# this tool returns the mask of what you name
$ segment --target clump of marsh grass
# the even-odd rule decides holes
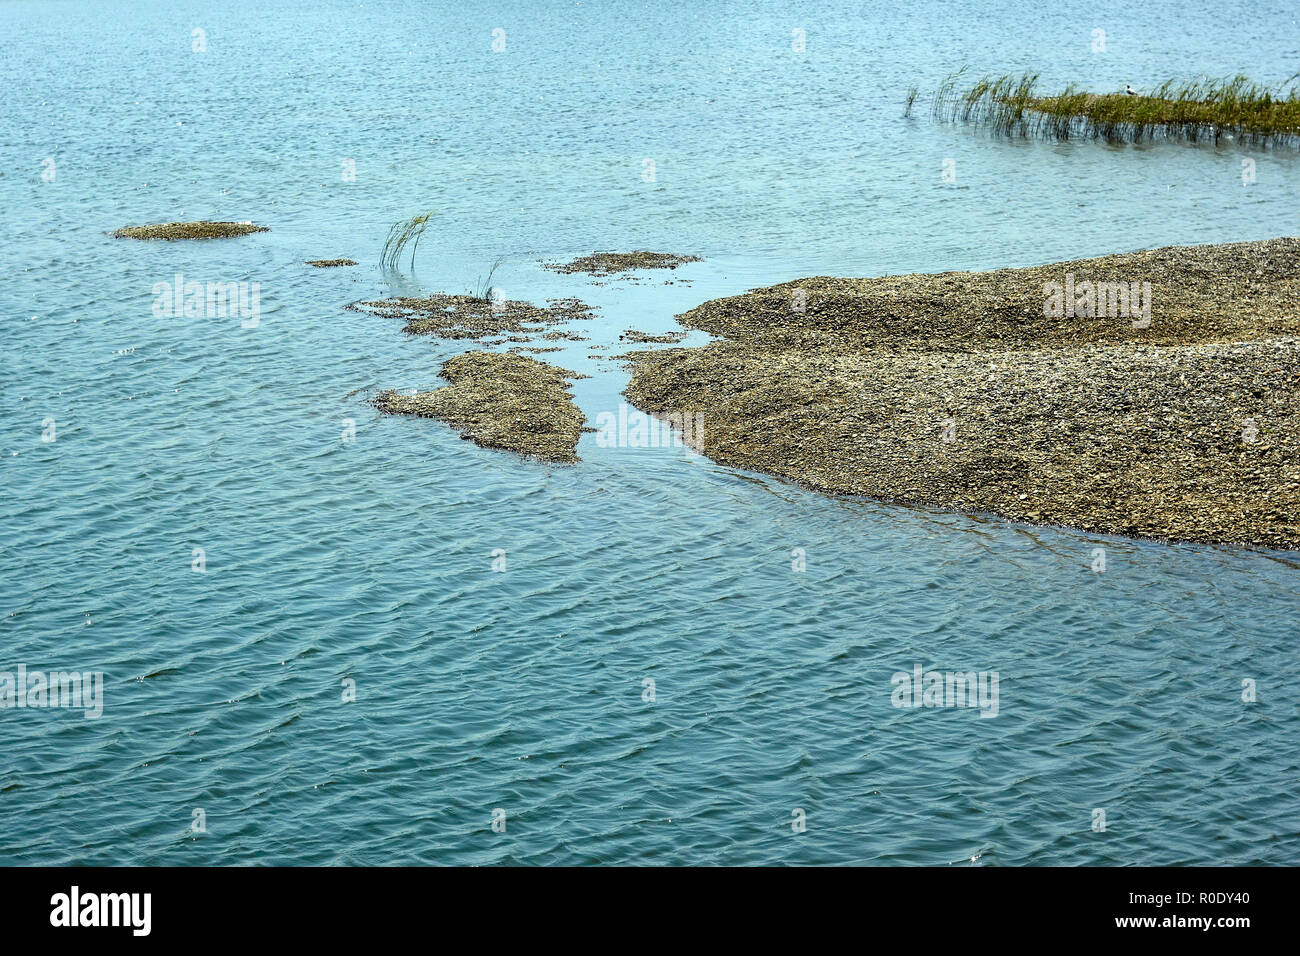
[[[467,292],[468,297],[487,303],[492,303],[494,294],[494,288],[492,281],[494,274],[505,261],[505,257],[500,257],[492,263],[485,278],[480,276],[474,287]]]
[[[1170,80],[1147,93],[1090,93],[1071,84],[1057,94],[1045,95],[1038,91],[1038,74],[1009,75],[982,78],[969,88],[957,86],[963,70],[944,79],[932,103],[932,116],[943,121],[982,124],[1000,135],[1040,136],[1064,140],[1076,137],[1099,139],[1114,143],[1162,139],[1192,142],[1205,141],[1219,142],[1225,135],[1253,145],[1300,145],[1300,87],[1295,82],[1300,73],[1274,89],[1240,76],[1217,80],[1205,78],[1181,82]]]
[[[308,260],[305,264],[318,268],[344,267],[357,265],[357,261],[347,258],[336,258],[338,259],[318,260]]]
[[[420,240],[435,212],[430,211],[396,223],[390,229],[381,253],[380,261],[385,268],[397,270],[400,258],[409,244],[411,252],[410,266],[413,267],[415,254]]]
[[[113,232],[113,237],[146,240],[160,239],[169,240],[224,238],[269,231],[268,227],[254,225],[250,222],[193,221],[195,222],[174,222],[140,226],[124,227]]]
[[[931,116],[936,120],[942,118],[944,106],[953,100],[956,95],[957,85],[967,68],[963,68],[946,76],[941,83],[932,100],[931,107]]]
[[[909,88],[905,99],[903,116],[907,119],[911,117],[914,104],[919,94],[919,88],[914,85]]]

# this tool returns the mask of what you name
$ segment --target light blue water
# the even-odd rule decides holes
[[[671,449],[607,449],[584,437],[577,467],[541,466],[469,444],[439,422],[378,417],[363,401],[376,387],[429,388],[454,345],[401,336],[400,322],[343,311],[345,303],[396,291],[375,264],[390,223],[433,207],[440,211],[402,288],[461,291],[505,255],[497,280],[512,298],[577,295],[601,308],[592,343],[614,345],[623,329],[670,330],[674,314],[715,296],[810,274],[859,275],[1020,265],[1162,245],[1295,235],[1300,163],[1295,151],[1006,141],[899,115],[907,86],[931,90],[948,71],[1042,71],[1046,85],[1139,86],[1198,71],[1282,81],[1300,66],[1295,6],[1276,0],[1231,13],[1217,3],[892,4],[618,3],[311,3],[8,3],[0,7],[0,166],[3,419],[0,423],[0,670],[103,670],[107,687],[100,720],[69,710],[0,710],[0,863],[1146,863],[1300,863],[1297,556],[1117,539],[818,495]],[[914,667],[1000,673],[999,713],[892,707],[890,675]],[[152,287],[179,272],[191,280],[260,282],[261,319],[154,317]],[[705,262],[605,287],[540,270],[538,259],[629,247],[699,253]],[[256,220],[271,233],[212,243],[136,243],[108,238],[119,225],[197,218]],[[592,375],[574,389],[587,418],[617,408],[626,373],[575,342],[553,360]],[[312,271],[304,258],[359,258],[358,269]],[[1257,183],[1242,186],[1241,158],[1257,160]],[[1091,53],[1093,28],[1106,30],[1106,53]],[[1258,682],[1258,702],[1241,701],[1245,678]]]

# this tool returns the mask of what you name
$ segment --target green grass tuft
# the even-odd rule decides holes
[[[934,98],[931,115],[942,121],[982,124],[1000,135],[1041,136],[1063,140],[1081,137],[1116,143],[1163,139],[1191,142],[1218,142],[1225,134],[1252,145],[1300,145],[1300,73],[1274,89],[1240,76],[1217,80],[1168,81],[1151,91],[1137,95],[1087,92],[1070,85],[1057,94],[1045,95],[1038,90],[1038,74],[982,78],[968,89],[957,86],[964,70],[945,78]]]
[[[394,224],[391,228],[381,251],[381,263],[385,268],[394,270],[398,268],[400,258],[409,244],[411,252],[410,265],[413,269],[415,253],[420,240],[429,222],[436,213],[431,211]]]

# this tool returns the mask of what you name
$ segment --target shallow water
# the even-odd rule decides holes
[[[1045,85],[1146,86],[1190,70],[1284,80],[1300,52],[1293,4],[1261,3],[1231,18],[1216,4],[1063,4],[817,5],[794,14],[775,4],[503,3],[481,13],[403,3],[318,3],[300,11],[234,1],[166,5],[9,3],[1,7],[0,202],[9,214],[0,305],[7,333],[0,428],[0,669],[104,671],[103,717],[62,709],[0,710],[0,863],[1300,863],[1297,555],[1134,541],[824,496],[710,463],[685,449],[604,448],[585,435],[577,467],[537,465],[467,443],[439,422],[378,417],[364,402],[376,387],[429,388],[455,345],[401,336],[401,322],[344,311],[346,303],[414,288],[464,292],[504,255],[496,281],[513,299],[576,295],[601,308],[591,339],[547,358],[592,376],[574,387],[588,420],[618,407],[625,371],[588,355],[626,330],[670,331],[674,314],[715,296],[806,275],[863,275],[1020,265],[1170,244],[1294,235],[1300,167],[1297,151],[1010,141],[899,115],[907,86],[932,90],[949,70],[1043,72]],[[999,672],[999,712],[893,707],[891,675],[923,669]],[[260,320],[153,315],[154,283],[186,279],[260,283]],[[702,254],[704,262],[605,286],[541,270],[538,260],[629,247]],[[197,218],[255,220],[273,231],[236,240],[169,244],[111,240],[120,225]],[[430,208],[440,211],[404,281],[375,267],[389,224]],[[310,270],[303,259],[356,257],[356,269]],[[1256,183],[1242,186],[1242,158],[1256,160]],[[1092,29],[1106,29],[1106,53],[1091,53]],[[1242,680],[1258,682],[1258,702],[1242,703]]]

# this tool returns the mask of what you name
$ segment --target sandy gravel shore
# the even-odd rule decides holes
[[[810,278],[705,303],[679,317],[683,325],[722,337],[703,348],[629,352],[633,373],[626,395],[651,413],[705,412],[703,452],[719,462],[787,477],[818,489],[1132,536],[1288,548],[1300,547],[1300,238],[1250,243],[1170,248],[1021,269],[864,279]],[[1088,315],[1086,283],[1125,283],[1150,308]],[[1077,295],[1075,314],[1055,314],[1054,282]]]

